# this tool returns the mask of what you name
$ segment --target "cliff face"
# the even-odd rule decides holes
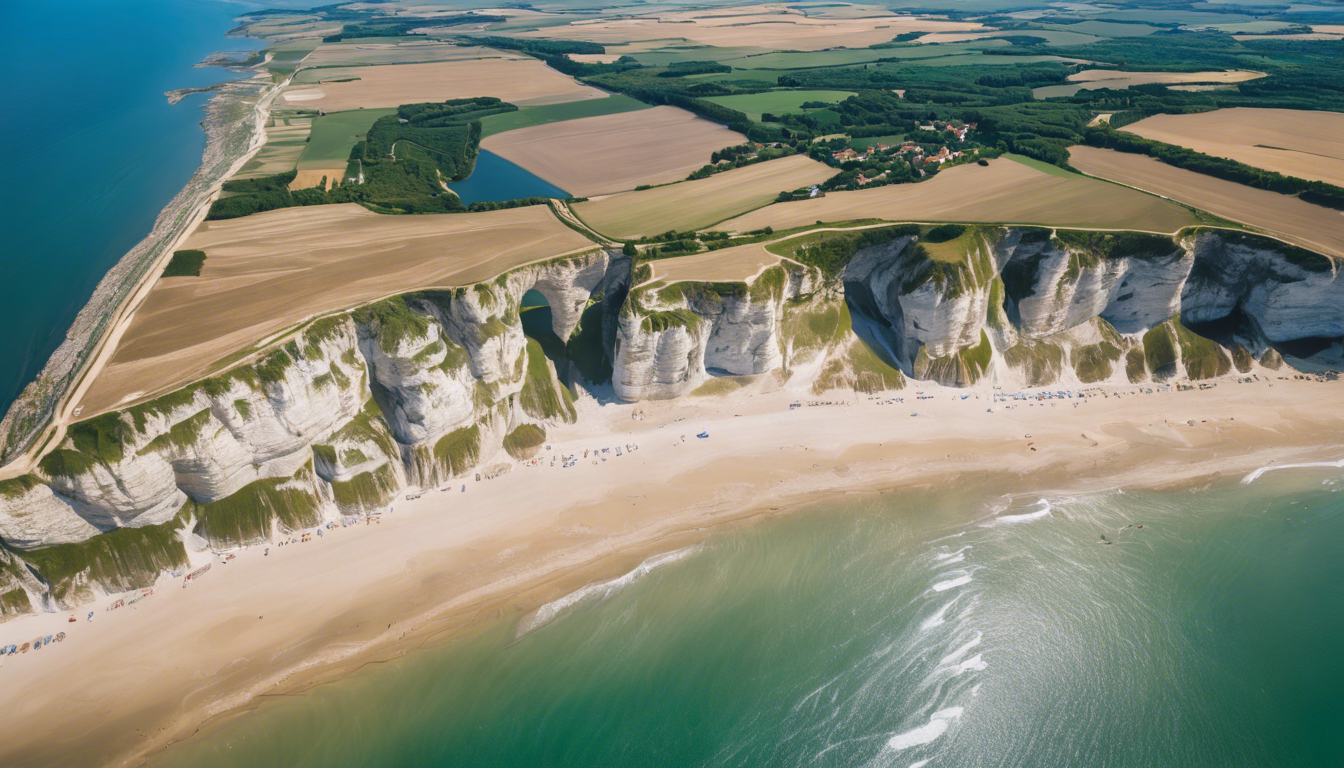
[[[96,589],[151,584],[159,569],[186,563],[184,542],[193,531],[220,548],[269,538],[274,531],[307,527],[338,516],[381,508],[406,484],[432,485],[466,473],[494,455],[513,426],[572,420],[572,416],[545,404],[566,401],[540,352],[531,358],[517,312],[522,295],[534,287],[554,299],[554,331],[563,338],[573,330],[594,289],[609,283],[612,256],[599,252],[519,269],[484,285],[406,295],[311,323],[291,340],[256,361],[158,399],[76,424],[33,474],[0,483],[0,538],[16,549],[14,573],[40,574],[47,582],[41,589],[60,606],[93,597]],[[152,562],[99,564],[88,560],[121,543],[98,534],[141,529],[129,548],[155,547],[160,557]],[[34,564],[56,551],[87,564],[73,573]],[[88,574],[101,571],[108,573],[90,586]],[[13,578],[0,584],[0,592],[13,591]],[[115,561],[125,552],[106,552]]]
[[[812,295],[821,279],[818,270],[788,263],[770,267],[746,283],[661,282],[633,289],[621,312],[614,347],[613,386],[617,396],[627,401],[676,398],[694,390],[714,375],[752,375],[780,369],[784,363],[781,325],[786,304]]]
[[[1344,291],[1334,261],[1257,236],[1207,230],[1172,238],[1141,234],[946,227],[901,229],[851,249],[801,251],[744,282],[654,282],[629,289],[632,263],[618,253],[600,252],[529,266],[474,286],[409,294],[313,322],[260,358],[177,392],[73,425],[33,474],[0,482],[0,617],[49,606],[69,607],[105,592],[149,585],[161,570],[184,567],[189,546],[229,547],[386,506],[403,487],[432,487],[492,462],[511,433],[528,434],[577,418],[572,400],[538,341],[523,335],[521,297],[533,288],[547,298],[560,347],[578,329],[601,350],[588,350],[584,371],[610,363],[612,392],[626,402],[680,397],[734,377],[770,374],[774,385],[819,393],[836,388],[873,392],[902,388],[910,378],[966,387],[988,378],[1002,388],[1201,379],[1281,364],[1280,351],[1299,365],[1339,365],[1344,355]],[[558,374],[572,378],[581,370],[577,358]]]

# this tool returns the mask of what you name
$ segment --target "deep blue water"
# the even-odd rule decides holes
[[[568,198],[570,194],[517,165],[489,151],[481,150],[473,174],[464,181],[448,183],[449,188],[456,192],[465,204],[483,201],[500,201],[531,197]]]
[[[8,0],[0,5],[0,18],[11,33],[7,48],[18,64],[5,86],[7,114],[0,122],[0,180],[0,212],[7,237],[0,258],[0,414],[41,369],[104,274],[151,229],[156,216],[190,178],[200,161],[206,139],[199,125],[207,95],[194,96],[170,106],[162,93],[171,89],[206,85],[235,77],[222,68],[192,68],[212,51],[252,49],[258,41],[226,37],[236,15],[262,4],[212,0],[68,0],[57,5],[29,0]]]

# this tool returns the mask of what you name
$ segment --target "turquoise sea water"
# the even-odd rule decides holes
[[[192,68],[212,51],[252,49],[257,41],[225,37],[235,15],[260,5],[200,0],[65,0],[57,5],[38,2],[5,2],[0,16],[12,34],[6,44],[12,65],[5,85],[6,115],[0,122],[0,140],[7,149],[0,158],[0,210],[7,238],[0,259],[4,274],[0,294],[0,414],[41,369],[106,271],[149,232],[159,211],[182,188],[199,164],[205,138],[200,126],[206,96],[194,96],[169,106],[163,91],[210,84],[234,77],[221,68]]]
[[[1344,631],[1343,500],[1337,476],[1298,471],[1243,486],[1231,484],[1191,492],[1025,497],[1007,502],[974,492],[899,495],[827,505],[710,538],[704,545],[563,610],[555,620],[516,640],[517,622],[502,623],[483,636],[378,665],[341,682],[264,706],[213,733],[169,750],[155,768],[430,766],[1016,766],[1199,767],[1344,765],[1344,666],[1338,663],[1338,639]]]
[[[484,201],[501,201],[531,197],[568,198],[570,194],[519,166],[487,150],[481,150],[472,174],[466,180],[448,183],[449,188],[456,192],[465,204]]]

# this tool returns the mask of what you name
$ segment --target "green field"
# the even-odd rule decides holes
[[[621,113],[646,109],[649,105],[627,96],[617,94],[606,98],[594,99],[543,106],[522,108],[517,111],[489,116],[482,119],[482,138],[520,128],[595,116]]]
[[[723,62],[736,68],[749,69],[788,69],[812,67],[826,67],[873,62],[883,58],[890,58],[892,53],[906,49],[855,49],[851,50],[834,50],[810,52],[779,52],[733,59]],[[923,48],[929,56],[944,55],[937,52],[941,46]]]
[[[328,114],[314,119],[309,140],[299,159],[298,168],[302,170],[328,168],[345,164],[354,145],[361,140],[375,121],[382,116],[394,114],[396,109],[379,109],[355,110]]]
[[[1071,31],[1091,35],[1116,38],[1129,37],[1142,37],[1156,32],[1159,28],[1144,24],[1111,22],[1092,20],[1064,25],[1042,25],[1047,28],[1065,31]]]
[[[1047,174],[1063,178],[1081,178],[1080,175],[1059,167],[1055,165],[1021,155],[1010,153],[1004,153],[1002,157]]]
[[[814,101],[836,103],[856,94],[850,91],[826,90],[782,90],[754,94],[708,97],[705,100],[745,113],[754,120],[760,120],[761,114],[769,112],[776,113],[799,112],[803,103]]]
[[[879,143],[886,145],[896,145],[901,144],[904,140],[904,134],[889,135],[852,139],[849,143],[850,147],[860,150]]]
[[[745,57],[769,52],[769,49],[754,47],[721,47],[687,45],[673,46],[629,54],[643,65],[657,67],[666,67],[673,63],[695,61],[735,62]],[[608,50],[615,53],[620,53],[620,46],[609,46]]]

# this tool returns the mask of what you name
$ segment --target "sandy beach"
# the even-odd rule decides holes
[[[692,544],[715,530],[844,494],[973,483],[1012,493],[1074,492],[1116,487],[1180,487],[1246,475],[1267,465],[1337,460],[1344,429],[1344,408],[1333,384],[1301,379],[1287,371],[1256,382],[1219,381],[1213,388],[1138,394],[1135,387],[1093,389],[1087,398],[994,402],[995,389],[914,388],[878,396],[835,393],[819,398],[785,390],[634,405],[581,402],[579,424],[555,429],[537,467],[496,457],[512,469],[492,481],[466,478],[413,500],[399,499],[381,521],[325,531],[312,542],[243,550],[188,585],[165,575],[150,598],[112,612],[111,598],[75,611],[26,617],[0,625],[0,646],[65,631],[63,643],[0,661],[0,765],[132,765],[237,713],[340,677],[366,664],[394,658],[525,614],[590,582],[620,575],[648,556]],[[549,459],[560,454],[578,456],[570,468]],[[595,460],[583,452],[610,448]]]

